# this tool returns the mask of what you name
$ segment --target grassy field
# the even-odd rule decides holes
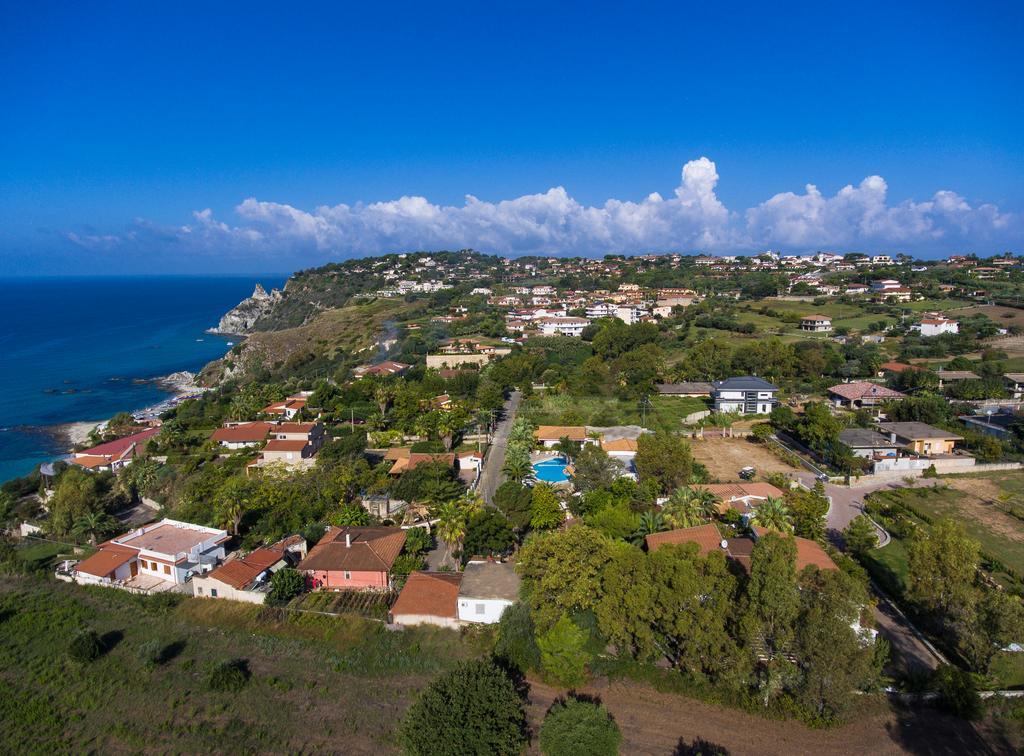
[[[599,426],[622,425],[640,425],[643,420],[639,401],[594,397],[579,397],[539,392],[528,399],[521,411],[522,415],[539,425],[592,425]],[[652,396],[646,414],[647,428],[680,431],[683,418],[692,413],[708,409],[706,402],[700,399],[692,398]]]
[[[396,727],[407,704],[422,685],[456,660],[480,655],[486,645],[485,636],[425,628],[392,633],[379,624],[358,618],[291,613],[231,602],[187,598],[174,607],[161,600],[104,588],[84,588],[33,577],[0,578],[0,678],[5,695],[0,696],[0,749],[8,753],[43,752],[314,752],[379,753],[396,751]],[[245,659],[252,676],[246,686],[238,692],[217,692],[206,685],[211,664],[234,659]],[[108,651],[94,663],[71,662],[66,652],[70,637],[85,626],[102,635]],[[163,650],[161,663],[146,663],[143,651],[150,642]]]

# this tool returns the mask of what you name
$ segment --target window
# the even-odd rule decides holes
[[[475,612],[477,615],[481,615],[485,614],[485,604],[481,603],[477,603],[475,606]]]
[[[218,595],[218,590],[216,589],[211,588],[210,591],[210,596],[216,598]]]
[[[197,585],[196,587],[196,591],[197,595],[202,595],[203,593],[203,589],[202,587]]]
[[[344,571],[344,579],[347,581],[351,580],[351,572],[349,571]]]
[[[163,570],[165,574],[170,575],[171,573],[171,569],[169,565],[164,565]]]
[[[148,565],[146,561],[140,559],[139,562],[142,568],[144,569],[148,569]]]

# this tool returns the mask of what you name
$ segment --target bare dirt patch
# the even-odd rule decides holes
[[[1015,308],[996,305],[992,306],[983,306],[971,307],[956,311],[959,314],[968,315],[983,314],[1002,327],[1007,327],[1010,325],[1016,325],[1024,328],[1024,310]]]
[[[963,496],[957,498],[957,508],[970,517],[976,520],[997,535],[1016,542],[1024,542],[1024,523],[1012,516],[1005,513],[1000,507],[1000,488],[993,481],[982,478],[956,478],[945,481],[949,486],[963,493]]]
[[[891,710],[882,702],[847,725],[832,729],[810,729],[799,723],[777,721],[667,693],[629,681],[598,682],[578,692],[599,697],[623,732],[622,754],[648,754],[697,753],[693,746],[701,740],[718,748],[704,748],[698,752],[709,753],[723,751],[735,756],[742,754],[820,754],[861,753],[880,754],[919,753],[989,753],[1012,752],[1012,746],[984,723],[975,725],[926,708],[919,708],[912,712]],[[545,713],[562,691],[531,681],[528,717],[535,733],[538,729]]]
[[[694,459],[706,465],[712,478],[724,482],[740,481],[739,471],[746,466],[754,466],[759,476],[774,472],[790,472],[795,469],[782,461],[763,445],[751,442],[744,438],[720,438],[716,439],[691,439],[690,446]]]

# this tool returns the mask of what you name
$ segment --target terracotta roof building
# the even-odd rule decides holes
[[[406,535],[402,529],[389,527],[331,527],[297,567],[309,574],[315,586],[330,589],[386,588],[390,586],[390,572],[405,543]]]
[[[463,573],[448,573],[412,572],[391,610],[392,622],[402,625],[413,625],[426,624],[453,627],[458,627],[458,597]]]
[[[843,406],[854,408],[874,406],[888,400],[905,399],[906,395],[898,391],[867,381],[858,381],[831,386],[828,390],[829,394],[836,406]]]

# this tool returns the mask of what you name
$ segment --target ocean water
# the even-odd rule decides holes
[[[118,411],[140,409],[168,398],[168,393],[149,381],[181,370],[198,371],[206,362],[224,355],[232,338],[204,334],[205,329],[215,325],[223,313],[251,294],[257,280],[268,289],[283,285],[281,277],[235,278],[213,277],[150,277],[94,278],[0,278],[0,297],[6,322],[0,329],[0,481],[28,473],[38,464],[65,452],[52,427],[70,422],[107,419]]]

